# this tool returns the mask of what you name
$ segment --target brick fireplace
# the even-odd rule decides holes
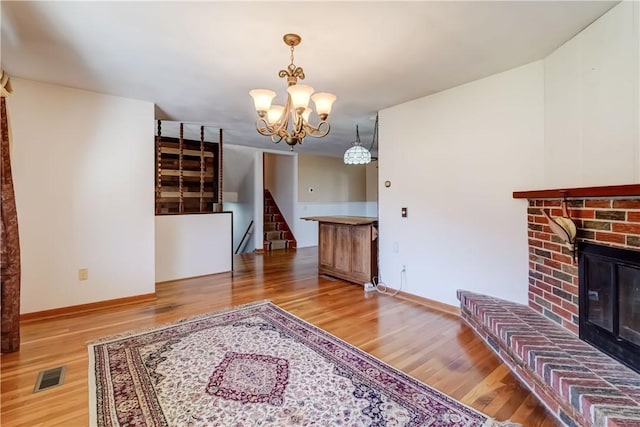
[[[577,335],[579,322],[578,295],[578,258],[575,258],[570,250],[563,246],[563,241],[552,232],[540,209],[544,209],[553,216],[562,216],[561,203],[563,196],[567,198],[569,214],[578,228],[577,243],[585,242],[638,251],[640,257],[640,185],[611,187],[597,187],[567,190],[554,190],[514,193],[514,197],[530,199],[527,212],[529,251],[529,306],[560,325]],[[611,189],[607,196],[607,188]]]
[[[579,296],[578,287],[579,283],[578,262],[570,251],[562,245],[562,240],[553,234],[540,210],[545,209],[553,216],[561,216],[561,199],[550,199],[530,199],[528,210],[529,278],[529,306],[575,334],[578,334],[579,314],[578,304]],[[569,213],[578,228],[577,242],[587,242],[639,251],[640,258],[640,198],[603,197],[594,198],[572,198],[568,200]]]

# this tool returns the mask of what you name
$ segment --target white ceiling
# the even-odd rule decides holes
[[[317,90],[333,92],[338,96],[330,120],[333,131],[323,139],[309,138],[295,151],[341,155],[355,138],[355,124],[359,124],[364,145],[370,144],[375,111],[449,88],[545,57],[617,3],[592,1],[404,2],[236,2],[2,2],[2,68],[14,76],[154,102],[157,118],[196,122],[225,128],[225,143],[285,149],[289,148],[283,142],[277,146],[255,132],[255,114],[248,90],[255,88],[271,88],[282,100],[287,83],[276,74],[289,63],[289,51],[282,41],[282,34],[293,31],[303,37],[295,53],[295,63],[305,69],[305,82]]]

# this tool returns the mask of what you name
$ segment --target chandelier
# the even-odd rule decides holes
[[[330,93],[314,93],[314,89],[310,86],[297,84],[298,79],[302,80],[306,77],[302,68],[294,64],[294,49],[301,41],[301,37],[296,34],[285,34],[282,39],[290,48],[290,63],[287,68],[279,71],[279,78],[287,78],[287,99],[285,105],[272,105],[272,100],[276,96],[276,92],[266,89],[255,89],[248,92],[253,98],[258,117],[256,121],[256,130],[262,135],[271,137],[272,142],[278,143],[283,139],[291,148],[291,152],[296,144],[302,144],[306,136],[319,138],[328,135],[331,126],[327,120],[336,96]],[[310,97],[314,101],[319,121],[317,125],[312,125],[309,120],[312,109],[308,107]]]
[[[371,162],[372,158],[370,150],[372,149],[377,139],[378,129],[378,117],[376,114],[376,118],[372,140],[369,150],[363,146],[360,140],[358,125],[356,125],[356,139],[353,144],[344,154],[344,164],[367,164]]]

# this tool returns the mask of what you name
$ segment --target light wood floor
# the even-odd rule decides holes
[[[362,287],[317,275],[317,251],[312,248],[262,255],[244,254],[235,257],[235,272],[158,284],[156,301],[102,310],[49,320],[27,322],[22,325],[22,346],[19,353],[1,355],[1,426],[88,426],[87,342],[106,336],[168,323],[178,319],[254,301],[269,299],[283,308],[364,350],[403,371],[474,408],[500,420],[510,419],[526,426],[557,426],[556,422],[481,341],[456,317],[388,296],[362,292]],[[32,391],[38,371],[62,365],[67,365],[66,381],[62,386],[35,394]]]

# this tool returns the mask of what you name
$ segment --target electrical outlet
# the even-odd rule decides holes
[[[374,284],[370,282],[368,282],[364,284],[364,288],[365,292],[374,291],[376,288]]]
[[[83,268],[78,270],[78,277],[80,281],[83,281],[88,280],[88,270],[87,268]]]

